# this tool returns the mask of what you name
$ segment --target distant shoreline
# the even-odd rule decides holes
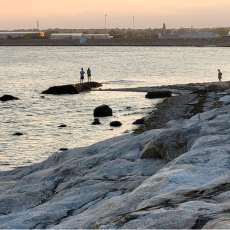
[[[100,40],[90,41],[85,44],[80,44],[79,40],[62,40],[40,39],[10,39],[6,40],[2,39],[1,41],[0,39],[0,46],[134,46],[139,47],[137,46],[158,47],[230,47],[230,39],[214,39],[210,40],[200,39],[195,39],[183,40],[179,39],[171,40],[166,40],[144,41],[132,41],[110,40]]]

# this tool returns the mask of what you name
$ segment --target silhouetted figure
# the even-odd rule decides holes
[[[218,70],[218,79],[221,83],[223,75],[223,74],[219,68]]]
[[[92,77],[91,69],[89,67],[87,70],[88,83],[91,83],[91,75]]]
[[[83,68],[81,68],[80,75],[80,84],[83,84],[85,76],[85,72]]]

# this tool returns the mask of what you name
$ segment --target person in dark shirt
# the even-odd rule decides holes
[[[92,77],[91,69],[89,67],[87,70],[88,83],[91,83],[91,75]]]
[[[219,68],[218,70],[218,79],[221,83],[223,75],[223,74]]]
[[[80,75],[80,84],[83,84],[85,75],[85,72],[83,68],[81,68]]]

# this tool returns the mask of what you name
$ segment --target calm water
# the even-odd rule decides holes
[[[0,47],[0,95],[9,94],[20,97],[19,101],[0,104],[0,114],[1,118],[0,127],[0,170],[21,166],[40,161],[62,148],[69,148],[85,146],[110,137],[124,133],[133,129],[132,122],[150,111],[157,101],[150,101],[145,99],[143,93],[94,92],[71,96],[46,96],[44,100],[40,98],[40,92],[54,85],[74,83],[79,80],[79,69],[83,66],[92,68],[94,80],[104,83],[104,88],[127,87],[181,83],[212,81],[216,80],[216,71],[218,67],[223,70],[225,80],[230,80],[230,50],[226,48],[165,48],[143,47]],[[114,109],[114,117],[102,119],[103,126],[91,126],[93,118],[93,109],[100,104],[108,104]],[[113,120],[121,120],[124,125],[120,128],[111,130],[108,123]],[[11,134],[18,132],[24,132],[24,136],[16,137]],[[57,127],[61,124],[66,124],[67,128],[61,129]]]

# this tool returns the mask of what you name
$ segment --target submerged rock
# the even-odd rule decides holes
[[[16,132],[12,135],[15,136],[20,136],[24,135],[24,134],[20,132]]]
[[[110,121],[110,126],[113,127],[118,127],[122,126],[122,123],[119,121],[112,121],[111,123]]]
[[[97,118],[96,117],[92,123],[92,125],[100,125],[101,123],[99,119]]]
[[[172,96],[172,92],[170,91],[150,91],[152,92],[148,92],[145,97],[148,99],[152,99],[163,98],[171,97]]]
[[[68,151],[68,148],[60,148],[59,151],[63,151],[64,153],[64,151]]]
[[[62,124],[57,127],[59,128],[66,128],[68,126],[66,124]]]
[[[111,108],[107,105],[102,105],[100,106],[96,108],[95,107],[94,113],[94,117],[105,117],[112,116],[113,114],[113,112]]]
[[[1,97],[0,96],[0,101],[5,102],[13,100],[18,100],[20,99],[11,95],[5,95]]]

